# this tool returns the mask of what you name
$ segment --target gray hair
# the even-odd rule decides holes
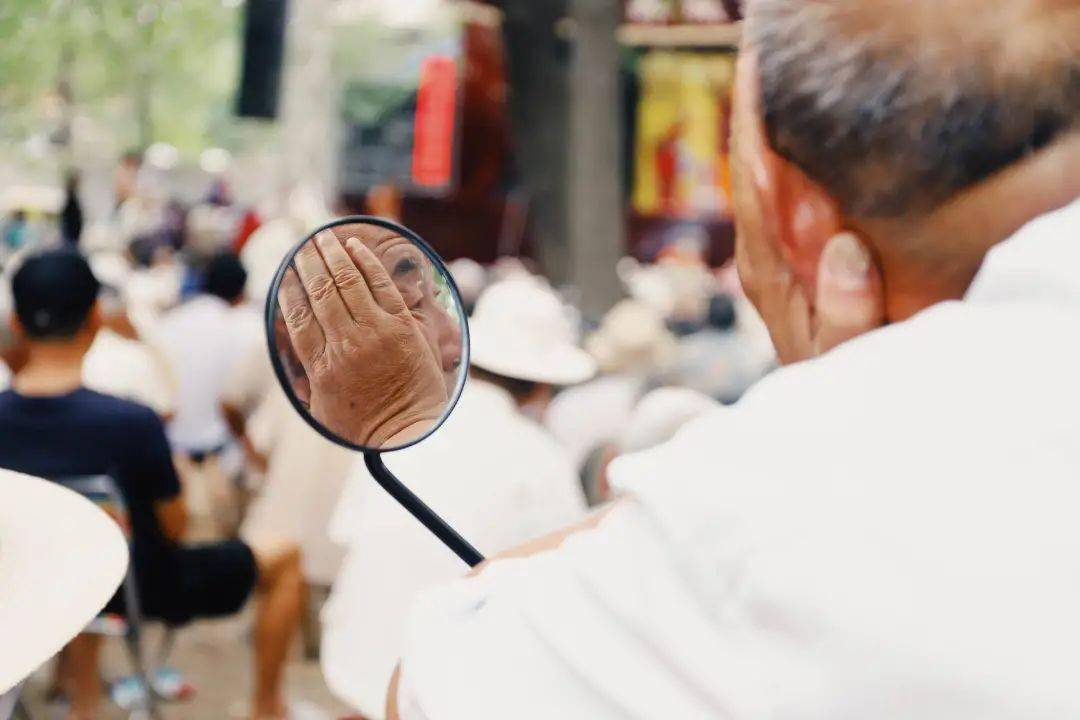
[[[980,10],[977,3],[959,3],[950,8],[940,0],[755,0],[750,5],[745,42],[758,59],[765,129],[772,148],[823,186],[848,214],[858,217],[897,217],[932,209],[960,191],[985,179],[1080,127],[1080,3],[1051,0],[1033,3],[994,3]]]

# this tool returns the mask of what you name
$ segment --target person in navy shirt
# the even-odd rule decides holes
[[[255,632],[256,673],[253,718],[281,718],[286,711],[281,692],[283,668],[288,646],[298,626],[305,591],[296,547],[253,548],[238,540],[193,546],[182,545],[188,517],[162,422],[150,408],[86,389],[81,384],[81,364],[101,322],[97,302],[99,284],[84,258],[67,248],[33,255],[24,262],[13,277],[15,312],[12,322],[16,337],[26,345],[28,362],[15,373],[11,389],[0,394],[0,467],[52,479],[101,474],[112,476],[129,508],[133,567],[144,614],[173,624],[236,613],[256,588],[260,591]],[[67,648],[72,713],[75,718],[94,718],[99,692],[96,658],[98,637],[83,635]],[[118,596],[109,609],[123,609]]]

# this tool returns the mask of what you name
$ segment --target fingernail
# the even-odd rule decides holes
[[[827,280],[842,290],[855,290],[863,288],[869,275],[872,261],[869,252],[860,240],[853,233],[841,233],[830,239],[823,252],[822,269],[827,276]]]

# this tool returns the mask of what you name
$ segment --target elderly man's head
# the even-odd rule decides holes
[[[899,320],[938,300],[962,295],[987,250],[1029,219],[1064,203],[1080,192],[1080,0],[1004,0],[990,6],[978,0],[753,0],[749,5],[736,99],[735,142],[736,206],[740,233],[739,262],[748,290],[763,311],[785,360],[806,355],[791,328],[793,305],[804,304],[811,319],[822,253],[831,239],[846,230],[861,238],[862,258],[847,235],[846,261],[856,273],[868,264],[878,274],[885,319]]]

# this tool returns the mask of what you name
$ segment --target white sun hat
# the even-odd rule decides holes
[[[471,363],[484,370],[511,378],[556,385],[569,385],[583,382],[595,374],[597,367],[592,357],[578,346],[573,313],[543,281],[529,277],[514,277],[493,284],[481,294],[470,322]]]
[[[128,565],[128,547],[118,525],[99,508],[76,493],[45,480],[0,469],[0,645],[0,696],[8,692],[70,641],[101,611],[121,583]]]

